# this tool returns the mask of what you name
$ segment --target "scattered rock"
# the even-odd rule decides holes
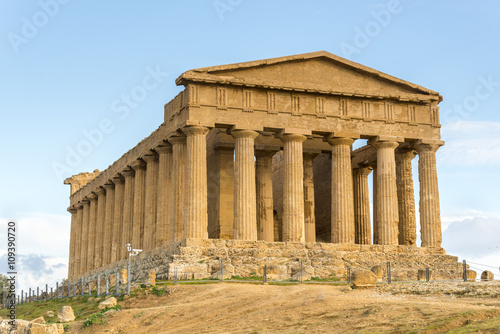
[[[110,298],[114,298],[113,295],[108,295],[105,297],[105,301],[106,300]]]
[[[377,277],[371,270],[361,269],[357,269],[352,272],[351,277],[351,284],[352,284],[354,288],[358,289],[369,288],[374,288],[376,285],[377,281]]]
[[[118,311],[114,309],[111,309],[103,313],[107,316],[112,316]]]
[[[64,328],[62,324],[50,324],[50,325],[35,323],[31,323],[27,328],[26,334],[63,334],[64,332]]]
[[[384,270],[382,266],[378,265],[371,267],[371,270],[376,276],[378,280],[381,280],[384,274]]]
[[[107,299],[106,300],[99,303],[98,307],[100,310],[104,309],[108,307],[108,308],[115,307],[117,303],[117,302],[116,298],[112,297]]]
[[[71,322],[75,320],[75,317],[74,312],[71,306],[63,306],[58,312],[57,317],[59,322],[63,323],[67,322]]]
[[[30,322],[25,320],[17,319],[16,318],[15,323],[17,328],[17,332],[11,331],[11,327],[9,323],[9,320],[2,320],[0,323],[0,334],[27,333],[27,328],[30,324]]]
[[[46,313],[47,317],[51,318],[55,316],[53,315],[55,315],[53,311],[47,311]]]
[[[36,323],[43,324],[45,323],[45,320],[42,315],[41,317],[39,317],[31,321],[32,323]]]
[[[469,270],[469,268],[466,272],[467,276],[467,279],[470,280],[475,280],[477,276],[477,272],[473,270]]]
[[[483,281],[487,281],[494,280],[494,274],[490,271],[486,270],[482,272],[481,276],[481,280]]]

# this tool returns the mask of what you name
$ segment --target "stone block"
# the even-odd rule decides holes
[[[371,271],[374,273],[378,280],[381,280],[384,275],[385,271],[385,268],[379,265],[376,265],[371,268]]]
[[[466,273],[467,275],[467,280],[475,280],[477,276],[477,272],[476,271],[467,269]]]
[[[75,320],[75,316],[73,310],[71,306],[62,306],[59,310],[57,316],[59,322],[63,323],[67,322],[71,322]]]
[[[375,274],[370,270],[364,269],[356,269],[352,271],[351,276],[351,283],[353,287],[353,288],[360,289],[374,288],[375,287],[377,282],[377,278]]]
[[[489,281],[494,280],[494,275],[491,271],[487,270],[486,270],[482,272],[481,277],[481,281]]]

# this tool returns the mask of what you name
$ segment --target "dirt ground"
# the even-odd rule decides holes
[[[160,297],[144,291],[137,296],[120,302],[122,310],[106,317],[103,324],[95,324],[83,330],[80,324],[73,324],[71,333],[259,333],[461,333],[500,333],[500,298],[491,296],[461,296],[432,293],[427,295],[390,291],[386,289],[364,290],[353,290],[346,286],[316,285],[293,285],[287,286],[232,283],[199,285],[179,285],[166,288],[168,292]]]

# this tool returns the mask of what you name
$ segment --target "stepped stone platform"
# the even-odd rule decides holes
[[[133,280],[146,280],[151,269],[155,270],[158,279],[173,279],[175,270],[177,270],[177,279],[192,279],[219,278],[219,259],[223,260],[224,278],[235,276],[246,277],[263,275],[263,266],[267,266],[268,280],[297,280],[300,261],[302,263],[304,281],[313,277],[324,279],[333,278],[346,280],[347,268],[370,268],[377,265],[381,266],[385,272],[387,262],[391,262],[391,276],[393,280],[413,280],[422,279],[422,270],[429,268],[433,279],[460,279],[462,275],[462,265],[455,256],[447,255],[444,249],[439,247],[427,247],[372,245],[318,243],[249,241],[210,239],[185,239],[179,242],[172,243],[152,251],[142,253],[132,259],[131,272]],[[119,267],[126,267],[126,260],[122,260],[87,273],[84,278],[109,273]]]

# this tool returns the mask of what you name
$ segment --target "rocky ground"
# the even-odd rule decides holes
[[[338,286],[314,284],[290,285],[261,285],[237,283],[168,286],[163,296],[158,296],[149,289],[138,291],[132,297],[120,302],[122,310],[109,313],[101,324],[97,323],[83,330],[80,323],[71,324],[71,333],[263,333],[500,333],[500,283],[477,283],[424,282],[420,283],[405,283],[381,284],[375,289],[353,290],[347,286]]]

